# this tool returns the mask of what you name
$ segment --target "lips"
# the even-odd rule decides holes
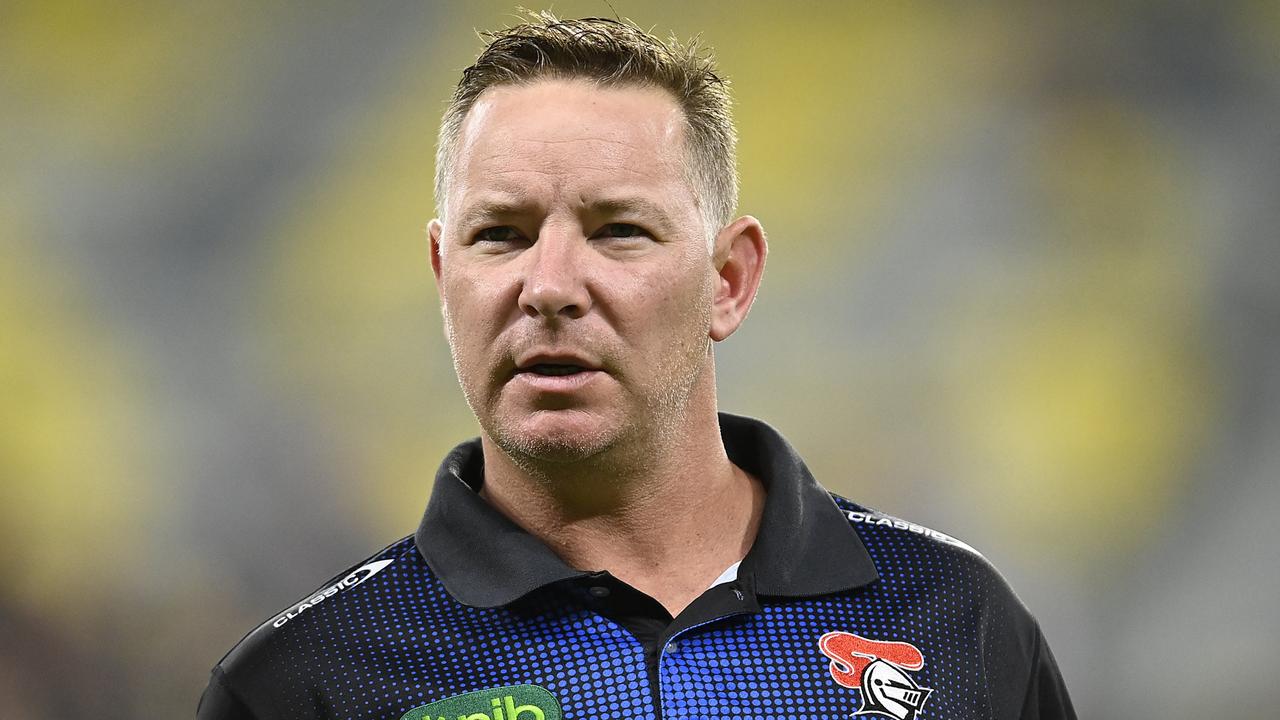
[[[571,375],[588,370],[580,365],[570,364],[561,364],[539,363],[516,372],[526,372],[546,376],[560,376]]]
[[[530,374],[540,376],[555,377],[572,375],[585,372],[600,370],[600,364],[591,359],[575,353],[561,352],[537,352],[523,356],[518,359],[513,375]]]
[[[512,373],[512,381],[539,392],[560,393],[574,392],[584,387],[595,378],[603,374],[600,363],[590,358],[571,352],[535,352],[520,357]]]

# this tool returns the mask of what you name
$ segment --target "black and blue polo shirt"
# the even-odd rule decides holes
[[[657,601],[602,571],[576,570],[478,496],[484,461],[478,439],[459,445],[443,462],[418,531],[353,566],[250,633],[215,667],[197,712],[200,720],[581,720],[603,718],[847,718],[855,714],[896,719],[1075,718],[1065,686],[1038,625],[994,568],[974,550],[947,535],[857,505],[823,490],[788,443],[773,429],[757,420],[721,414],[721,432],[731,461],[763,481],[767,495],[757,538],[745,559],[673,619]]]

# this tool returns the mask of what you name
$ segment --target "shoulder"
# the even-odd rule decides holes
[[[954,582],[974,581],[984,583],[996,583],[1007,588],[1007,584],[997,570],[978,550],[961,540],[938,530],[855,503],[832,493],[833,500],[864,544],[882,581],[893,582],[911,577],[940,579],[949,578]]]
[[[974,612],[993,613],[1015,619],[1021,632],[1029,637],[1034,634],[1034,620],[1004,577],[986,557],[969,544],[944,532],[858,504],[833,494],[833,499],[863,543],[875,566],[881,586],[888,591],[912,591],[924,587],[933,587],[948,592],[955,606]]]
[[[1031,702],[1038,686],[1066,694],[1036,620],[995,566],[972,546],[943,532],[832,496],[865,546],[880,576],[872,591],[918,607],[923,616],[942,621],[949,628],[967,628],[976,644],[986,675],[990,703],[999,710],[999,717],[1014,716],[1025,701]],[[1040,673],[1047,677],[1037,683]]]
[[[981,557],[980,553],[970,545],[952,536],[916,523],[893,516],[874,509],[859,505],[842,497],[832,494],[833,499],[861,536],[876,538],[906,540],[909,544],[926,546],[938,544],[963,550],[972,555]],[[919,537],[919,542],[915,541],[911,536]]]
[[[290,603],[248,633],[220,661],[214,669],[214,679],[243,701],[259,695],[257,688],[271,684],[276,673],[297,659],[320,657],[345,644],[350,637],[363,635],[395,609],[394,605],[406,584],[421,584],[431,576],[411,536],[397,541],[370,556],[351,565],[321,584],[313,591]]]

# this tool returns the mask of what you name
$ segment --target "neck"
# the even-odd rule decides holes
[[[730,462],[724,449],[713,401],[709,409],[697,414],[678,433],[609,457],[547,467],[517,464],[486,436],[482,438],[485,457],[485,482],[481,493],[494,507],[541,540],[574,568],[593,571],[605,570],[659,601],[674,616],[705,590],[727,567],[743,558],[753,543],[763,506],[764,490],[760,482]]]

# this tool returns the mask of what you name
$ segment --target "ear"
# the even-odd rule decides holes
[[[427,228],[430,242],[430,247],[431,265],[435,277],[438,292],[442,292],[441,275],[441,239],[443,231],[443,227],[440,219],[432,219],[429,223]]]
[[[716,342],[726,339],[738,328],[745,319],[756,296],[763,274],[767,253],[767,243],[764,229],[756,218],[744,215],[717,233],[712,259],[717,272],[717,286],[713,301],[710,336]]]

